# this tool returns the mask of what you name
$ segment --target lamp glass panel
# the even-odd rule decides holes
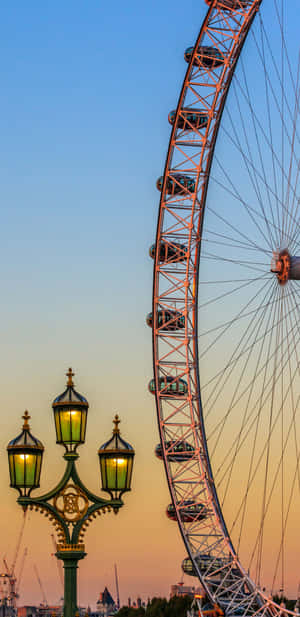
[[[133,456],[130,456],[129,458],[128,456],[127,463],[128,468],[127,477],[126,487],[129,491],[131,486],[131,481],[133,465]]]
[[[81,443],[81,420],[82,412],[79,410],[60,410],[61,441],[64,443]]]
[[[101,457],[100,460],[100,466],[102,483],[102,487],[104,490],[108,488],[107,486],[106,467],[106,459],[103,457]]]
[[[14,485],[15,483],[15,478],[14,461],[14,456],[13,454],[9,454],[8,459],[9,457],[9,467],[11,484]]]
[[[85,441],[86,427],[87,416],[87,412],[86,410],[82,410],[81,413],[81,430],[80,441],[83,442]]]
[[[60,414],[58,410],[55,410],[55,424],[57,439],[58,442],[61,442],[62,438],[61,432],[60,421]]]
[[[27,487],[31,487],[35,485],[35,478],[36,462],[36,458],[37,458],[36,454],[25,454],[25,466],[25,484]]]
[[[108,488],[112,490],[122,490],[126,488],[127,466],[127,459],[121,454],[117,453],[116,455],[111,458],[106,458],[106,464],[107,478]]]
[[[41,469],[42,458],[42,454],[40,452],[37,456],[36,465],[35,485],[39,485]]]
[[[25,474],[25,455],[23,454],[15,454],[14,456],[15,470],[15,482],[16,486],[24,486]]]

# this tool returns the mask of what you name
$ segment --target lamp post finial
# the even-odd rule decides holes
[[[74,386],[73,379],[74,374],[71,367],[70,369],[69,367],[69,369],[66,374],[67,378],[68,376],[67,386]]]
[[[29,430],[30,428],[29,423],[29,419],[32,417],[28,414],[30,413],[26,410],[25,409],[24,415],[21,417],[24,419],[23,430]]]
[[[114,425],[115,425],[113,430],[113,434],[118,434],[120,433],[119,426],[120,420],[118,414],[116,414],[113,421]]]

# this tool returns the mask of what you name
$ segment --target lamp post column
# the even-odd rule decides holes
[[[78,609],[77,602],[77,576],[78,560],[85,558],[86,553],[82,551],[59,551],[55,554],[57,558],[63,560],[64,574],[64,611],[63,613],[64,617],[74,617]]]

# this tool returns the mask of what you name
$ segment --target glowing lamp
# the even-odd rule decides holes
[[[75,391],[74,387],[73,378],[74,374],[71,367],[67,373],[68,380],[67,387],[65,391],[55,399],[52,405],[54,415],[56,434],[56,443],[64,445],[67,451],[74,452],[79,444],[84,443],[85,439],[88,408],[89,406],[87,401],[82,395]]]
[[[10,442],[7,447],[8,455],[10,479],[10,486],[19,490],[21,495],[28,495],[34,489],[39,487],[43,453],[44,449],[43,444],[30,433],[29,421],[30,417],[26,410],[23,416],[24,421],[22,433]]]
[[[120,431],[118,427],[120,421],[117,414],[114,419],[114,424],[113,435],[111,439],[100,447],[98,451],[100,466],[102,485],[102,489],[112,494],[118,494],[119,496],[123,493],[131,490],[131,482],[133,465],[133,461],[135,453],[131,445],[124,441],[120,436]]]

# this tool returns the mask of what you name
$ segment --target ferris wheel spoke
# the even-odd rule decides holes
[[[242,352],[239,352],[238,356],[234,357],[236,350],[232,355],[230,361],[227,362],[225,368],[219,371],[205,383],[202,385],[203,391],[207,388],[217,379],[224,376],[224,370],[226,371],[227,369],[241,359],[244,355],[249,350],[250,346],[244,348]],[[266,307],[271,307],[275,305],[278,301],[277,297],[271,301],[269,301],[265,304],[260,304],[260,306],[255,308],[253,313],[257,315],[260,313],[258,312],[262,310]],[[225,325],[231,325],[239,319],[242,319],[243,315],[241,317],[235,318]],[[266,334],[269,334],[274,329],[275,325],[273,324],[270,328],[266,330]],[[259,342],[263,339],[263,335],[258,338],[257,342]],[[252,313],[252,310],[251,312],[244,314],[249,317]],[[271,296],[273,293],[274,287],[271,291]]]
[[[265,144],[274,157],[279,170],[281,171],[282,183],[282,187],[286,181],[288,188],[292,191],[294,196],[294,191],[288,183],[288,176],[285,171],[284,160],[283,158],[279,159],[274,148],[271,143],[261,122],[257,115],[253,109],[248,91],[245,92],[244,88],[239,79],[235,76],[235,82],[239,90],[248,106],[255,125],[255,131],[259,130]],[[281,123],[283,134],[283,139],[286,138],[292,151],[292,158],[298,163],[294,149],[292,147],[292,138],[289,133],[284,119],[284,115],[272,87],[272,92],[274,96]],[[284,203],[284,193],[281,194],[280,201],[278,194],[272,188],[266,180],[266,177],[260,173],[256,167],[254,167],[254,171],[258,178],[266,187],[267,191],[269,191],[273,198],[278,199],[285,214],[289,215]],[[223,129],[227,136],[239,150],[239,146],[234,140],[228,131],[227,132],[224,126]],[[294,122],[294,116],[290,109],[290,112],[292,123]],[[252,167],[252,162],[246,157],[249,165]],[[269,79],[268,80],[271,89],[271,83]],[[284,97],[281,103],[285,102]]]
[[[245,201],[237,190],[222,164],[216,155],[215,159],[217,163],[231,187],[231,189],[225,185],[213,175],[211,176],[211,180],[237,201],[243,205],[246,212],[259,233],[263,237],[264,243],[269,246],[269,250],[273,249],[269,239],[268,239],[256,220],[256,217],[261,220],[265,221],[264,216],[256,208]],[[268,219],[268,227],[273,226],[273,222]],[[275,225],[274,228],[275,231],[280,231],[281,228]],[[211,206],[208,206],[208,210],[212,210]],[[266,248],[264,252],[268,252]],[[256,246],[255,242],[253,246]]]
[[[244,267],[253,271],[263,272],[265,273],[266,268],[268,265],[267,263],[238,260],[228,258],[212,253],[204,252],[203,250],[202,255],[203,260],[213,260],[213,261],[229,263],[233,265],[238,266]]]
[[[298,445],[297,432],[296,424],[294,421],[294,434],[295,452],[297,461],[299,460],[300,450]],[[295,337],[295,335],[293,332],[293,346],[297,364],[299,368],[299,374],[300,372],[300,364]],[[300,495],[300,477],[299,466],[297,463],[298,489]],[[287,331],[287,322],[289,322],[291,326],[291,318],[290,311],[287,311],[287,319],[285,325]],[[292,375],[292,371],[291,364],[289,361],[289,378],[291,383]],[[295,409],[295,404],[293,392],[292,393],[291,401],[292,405],[292,408]],[[290,298],[285,298],[287,303],[289,309],[291,304]],[[294,303],[297,308],[298,303],[294,297]]]
[[[239,98],[237,94],[235,83],[233,83],[233,91],[235,95],[237,105],[243,133],[245,139],[248,156],[246,158],[244,151],[231,115],[229,115],[229,118],[232,130],[235,136],[235,143],[241,154],[254,190],[263,215],[271,246],[274,246],[275,240],[272,231],[272,226],[269,224],[264,205],[264,200],[260,188],[252,153],[249,141],[241,108]],[[267,195],[271,214],[273,221],[273,225],[275,228],[275,223],[272,210],[269,191],[266,179],[266,174],[260,145],[258,137],[257,128],[253,112],[252,104],[250,110],[253,130],[255,135],[256,145],[258,152],[260,169],[262,170],[264,182],[267,189]],[[241,61],[244,82],[248,99],[250,98],[248,85],[243,62]],[[250,168],[251,166],[252,173],[250,173]]]
[[[263,495],[261,513],[261,524],[258,536],[258,544],[256,568],[256,580],[260,586],[261,580],[261,569],[263,550],[264,528],[267,509],[266,503],[267,495],[268,480],[270,456],[270,442],[271,444],[270,434],[273,422],[274,404],[275,387],[277,376],[277,371],[278,357],[280,332],[279,319],[278,319],[275,336],[275,352],[273,362],[272,386],[271,395],[269,417],[269,437],[267,440],[267,447],[265,461],[265,469],[264,480]],[[278,304],[278,318],[281,311],[282,303],[281,300]],[[264,387],[262,387],[261,396],[263,395]],[[265,371],[264,382],[265,382],[266,373]],[[279,361],[282,361],[282,355]],[[270,353],[270,345],[268,350]],[[250,558],[250,566],[252,562]],[[281,346],[282,348],[282,341]]]
[[[237,315],[223,325],[214,329],[210,329],[209,331],[205,331],[204,335],[205,334],[211,333],[222,328],[222,331],[218,333],[216,337],[204,348],[200,355],[201,360],[215,344],[220,341],[221,337],[225,335],[232,326],[236,325],[237,321],[249,314],[248,310],[245,314],[246,309],[256,300],[260,294],[264,292],[265,288],[265,281],[262,286],[257,290],[255,291],[253,295],[241,309]],[[263,299],[263,301],[257,309],[257,307],[253,310],[254,314],[254,320],[258,315],[265,305],[265,307],[269,306],[269,302],[264,304],[266,297],[270,298],[273,290],[274,283],[272,280],[271,287],[271,291],[268,289]],[[264,277],[261,277],[259,280],[261,281]],[[250,326],[249,323],[246,332]],[[242,343],[242,337],[239,342]]]
[[[235,451],[230,463],[226,486],[222,498],[222,507],[226,499],[227,494],[233,469],[239,448],[241,436],[246,422],[250,400],[255,382],[255,376],[253,377],[248,396],[248,402],[245,408],[242,420],[242,425],[237,438],[235,446]],[[267,307],[257,326],[254,340],[250,347],[242,368],[235,388],[229,404],[229,409],[233,408],[235,399],[237,395],[253,352],[258,340],[258,336],[264,322],[264,318],[267,310]],[[229,415],[225,414],[224,420],[220,425],[219,431],[212,452],[212,456],[217,448],[221,438],[226,423]],[[264,338],[259,355],[261,355],[264,344]]]
[[[206,233],[215,237],[234,242],[237,244],[230,245],[229,243],[229,246],[233,246],[237,248],[254,251],[259,251],[269,256],[270,252],[266,249],[262,247],[258,247],[256,244],[239,240],[232,236],[228,236],[224,234],[218,233],[214,231],[207,229],[206,228]],[[202,237],[202,242],[206,240],[207,241],[208,240]]]
[[[214,444],[211,448],[211,456],[213,456],[217,448],[219,443],[226,423],[234,409],[238,403],[249,390],[251,391],[256,380],[253,376],[250,381],[241,393],[239,390],[244,374],[244,371],[247,366],[252,353],[257,343],[256,339],[258,334],[261,327],[261,322],[259,325],[259,329],[255,336],[254,340],[251,344],[247,358],[246,358],[243,371],[240,371],[240,377],[235,388],[227,410],[217,427],[210,434],[209,438],[210,440],[218,428],[217,435]],[[266,373],[269,362],[267,359],[265,367],[265,373]],[[272,328],[270,336],[270,340],[272,339],[273,333],[274,328]],[[213,402],[213,405],[215,405],[217,400],[216,397]],[[276,304],[273,311],[276,312]],[[217,397],[218,398],[220,395],[220,390]]]
[[[280,408],[274,421],[273,422],[271,429],[265,443],[264,443],[259,457],[254,470],[252,473],[251,478],[248,474],[248,480],[244,498],[237,513],[232,526],[230,531],[232,531],[238,520],[241,510],[245,508],[246,501],[248,497],[249,491],[253,483],[257,473],[260,465],[263,459],[265,454],[265,450],[274,430],[279,419],[281,414],[281,408]],[[293,412],[293,417],[289,426],[288,433],[283,450],[285,451],[287,446],[289,435],[293,425],[296,412],[298,407],[298,402],[297,406]],[[252,560],[253,560],[259,541],[259,537],[257,535],[256,544],[253,550],[252,556]],[[291,387],[290,383],[284,397],[284,403]],[[293,375],[291,384],[295,380],[297,369],[296,369]],[[273,484],[272,494],[276,483],[277,473]],[[241,521],[244,522],[244,513]],[[272,387],[268,396],[272,393]],[[270,499],[271,495],[269,495],[268,502]],[[297,343],[300,339],[299,336]],[[299,403],[299,397],[298,400]],[[279,465],[280,468],[280,462]]]
[[[209,416],[210,412],[211,412],[223,389],[225,382],[229,380],[237,364],[245,353],[248,353],[245,350],[253,347],[253,343],[249,343],[253,334],[256,330],[257,325],[255,319],[249,323],[243,334],[239,339],[224,369],[220,372],[219,376],[210,393],[206,397],[206,420]],[[223,423],[225,416],[223,416],[219,423],[212,432],[209,433],[208,440],[210,440],[217,429]],[[271,296],[273,292],[273,287],[267,291],[264,301],[267,295]],[[261,315],[257,314],[256,319],[260,320],[263,314]],[[210,381],[212,382],[216,380],[213,377]],[[228,369],[230,365],[230,369],[228,373]],[[228,412],[230,412],[230,408]]]
[[[279,211],[278,188],[277,177],[276,170],[273,139],[272,132],[272,124],[270,106],[270,100],[269,83],[268,74],[266,68],[265,47],[264,43],[263,28],[261,15],[259,12],[259,17],[261,41],[261,51],[262,49],[261,58],[264,72],[265,92],[266,100],[267,104],[268,126],[268,138],[270,142],[272,159],[273,183],[275,194],[276,195],[275,199],[277,218],[277,224],[279,230],[280,228],[280,216]],[[256,45],[256,47],[259,51],[259,46],[255,39],[255,35],[253,34]],[[279,245],[279,238],[278,236],[278,247]],[[274,222],[274,216],[273,219]],[[274,224],[275,227],[275,221]]]
[[[289,179],[286,190],[285,202],[288,210],[289,206],[290,190],[289,188],[292,182],[292,174],[294,157],[296,129],[297,124],[297,120],[299,113],[299,95],[300,91],[299,86],[299,79],[300,57],[300,53],[299,51],[298,59],[297,74],[296,91],[294,111],[293,126],[292,140],[291,153],[289,167],[289,173],[288,177]],[[296,177],[296,182],[294,188],[294,194],[291,206],[291,213],[294,217],[294,208],[295,196],[297,188],[297,184],[299,172],[299,168],[300,162],[298,158]],[[291,218],[288,224],[288,228],[286,231],[286,237],[289,239],[293,228],[291,225]]]
[[[215,240],[207,238],[202,237],[201,242],[208,245],[224,246],[230,248],[238,249],[243,250],[250,250],[254,251],[258,250],[254,248],[248,245],[248,246],[240,244],[236,244],[227,242],[223,242],[219,240]]]
[[[264,406],[272,394],[273,375],[271,375],[266,382],[266,377],[269,364],[273,360],[274,362],[274,357],[277,352],[276,349],[270,354],[268,351],[268,358],[261,367],[259,371],[256,375],[256,380],[263,372],[263,384],[261,390],[261,395],[257,399],[251,411],[251,417],[254,412],[257,406],[260,410]],[[246,386],[233,406],[227,410],[227,415],[231,412],[233,407],[237,407],[236,406],[251,387],[253,380],[252,378],[247,386]],[[219,429],[220,425],[225,421],[223,417],[216,425],[211,432],[207,438],[210,442],[215,432]],[[271,335],[269,338],[269,347],[271,347],[270,342],[273,335],[273,330],[278,327],[279,320],[274,321],[273,327],[270,329]],[[294,325],[292,330],[288,333],[288,337],[297,327]],[[285,348],[284,357],[287,353],[287,350]],[[286,366],[287,360],[286,360],[283,369]],[[218,397],[221,393],[219,391]],[[282,342],[284,343],[286,339]],[[300,333],[299,338],[300,340]],[[250,415],[249,418],[250,421]]]
[[[257,177],[262,183],[270,194],[276,200],[278,200],[281,206],[283,214],[287,214],[293,223],[297,223],[294,217],[290,215],[283,201],[284,197],[279,198],[278,193],[276,194],[272,187],[270,185],[264,178],[256,166],[253,169],[253,170]],[[244,157],[250,167],[253,167],[251,161],[247,156],[243,150],[239,145],[233,138],[231,133],[223,126],[223,132],[227,135],[228,139],[235,147],[239,152],[244,160]],[[274,151],[274,157],[280,168],[282,172],[282,176],[287,182],[288,178],[285,171],[282,167],[276,154]],[[259,125],[262,133],[265,139],[270,149],[269,141],[257,117],[255,117],[256,121]],[[294,187],[291,191],[294,198],[295,194],[295,190]],[[268,226],[272,225],[272,223],[268,218]],[[216,161],[220,164],[216,156]],[[243,200],[240,201],[244,206]],[[282,222],[281,224],[281,230],[282,228]]]
[[[254,247],[263,252],[268,253],[268,250],[261,247],[248,236],[248,237],[243,233],[235,226],[227,220],[210,205],[205,206],[210,214],[211,212],[216,218],[219,221],[235,233],[245,239],[253,245]],[[251,210],[255,210],[243,200],[241,200],[241,196],[233,193],[223,185],[216,180],[215,178],[211,176],[215,183],[223,188],[232,196],[237,200],[242,203],[247,209],[247,207]],[[266,242],[265,236],[263,241]],[[259,217],[259,213],[255,212]]]

